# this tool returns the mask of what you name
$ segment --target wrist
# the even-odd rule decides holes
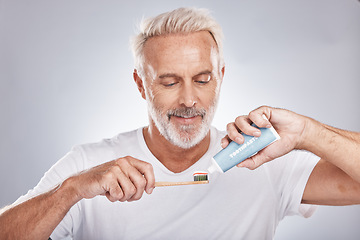
[[[62,195],[71,206],[75,204],[83,198],[81,196],[76,189],[75,178],[73,177],[69,177],[71,178],[66,179],[59,187],[57,191]]]
[[[303,130],[300,135],[300,139],[298,144],[296,148],[299,149],[303,150],[312,151],[312,147],[313,148],[317,138],[319,134],[318,133],[321,128],[321,124],[315,120],[311,118],[307,117],[304,117],[304,126]]]

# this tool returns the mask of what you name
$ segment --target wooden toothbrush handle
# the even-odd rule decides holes
[[[208,184],[209,182],[209,180],[204,180],[206,181],[194,181],[178,182],[155,182],[155,187],[159,187],[172,186],[189,185],[200,184]]]

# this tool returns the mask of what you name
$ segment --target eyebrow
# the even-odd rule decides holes
[[[206,71],[203,71],[199,73],[194,76],[195,77],[202,75],[211,75],[212,73],[212,71],[208,70],[204,70]]]
[[[171,78],[171,77],[175,78],[179,78],[179,76],[175,74],[171,73],[165,73],[167,74],[163,74],[158,77],[159,78],[161,79],[166,78]]]
[[[164,74],[163,74],[158,77],[159,79],[170,78],[179,78],[181,77],[176,74],[172,73],[166,73]],[[193,76],[194,77],[196,77],[202,75],[208,74],[212,74],[212,71],[208,70],[205,70]]]

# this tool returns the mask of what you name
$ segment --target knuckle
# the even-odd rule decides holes
[[[108,171],[103,175],[103,179],[106,181],[112,181],[110,180],[114,179],[115,176],[113,172],[112,171]]]
[[[134,194],[131,198],[130,200],[132,201],[136,200],[138,200],[143,196],[140,194]]]
[[[126,158],[119,158],[116,165],[121,169],[128,169],[131,164],[128,158],[124,157]]]
[[[121,199],[127,200],[131,199],[135,194],[136,192],[136,188],[134,187],[132,187],[128,189],[125,193],[123,198]]]
[[[116,199],[112,197],[109,193],[106,193],[105,195],[109,201],[114,202],[116,201]]]
[[[115,202],[116,200],[110,196],[107,196],[108,200],[112,202]]]
[[[251,119],[255,117],[257,113],[255,111],[251,111],[248,116],[249,116],[250,120]]]
[[[226,127],[228,131],[229,130],[232,128],[232,127],[234,123],[232,122],[230,123],[228,123]]]
[[[138,184],[140,188],[143,188],[141,189],[145,188],[147,181],[146,182],[145,178],[141,178],[143,179],[140,179]]]
[[[117,166],[120,167],[123,163],[123,159],[121,158],[115,160],[115,165],[113,166]]]
[[[117,165],[111,165],[113,166],[109,167],[109,171],[107,171],[113,173],[119,169],[119,166]]]
[[[126,190],[125,190],[123,199],[124,198],[129,199],[136,193],[136,189],[133,185],[132,187],[130,187]]]
[[[116,164],[122,163],[120,162],[124,159],[123,158],[119,158],[114,161]]]
[[[141,199],[142,195],[138,195],[140,196],[135,196],[131,199],[136,200],[137,200]]]
[[[236,123],[243,121],[241,120],[245,117],[243,116],[238,116],[237,118],[236,116],[235,122],[238,122]]]
[[[117,201],[123,198],[124,196],[124,194],[123,193],[119,193],[116,197]]]
[[[228,131],[228,134],[230,138],[232,138],[239,135],[239,131],[241,131],[241,129],[230,129],[232,130]]]
[[[238,135],[234,132],[228,132],[228,137],[229,135],[230,139],[234,139],[236,135],[237,136]]]
[[[134,160],[134,158],[128,155],[122,158],[127,162],[128,163],[129,163]]]
[[[116,161],[117,165],[122,166],[120,165],[129,164],[130,158],[130,156],[123,156],[125,157],[118,158]]]
[[[145,170],[149,171],[153,171],[153,167],[152,164],[148,163],[146,163],[145,168]]]
[[[120,188],[121,187],[118,187],[113,190],[113,194],[115,198],[119,199],[123,197],[123,194]]]
[[[131,187],[129,191],[129,193],[132,197],[136,192],[136,188],[135,187]]]

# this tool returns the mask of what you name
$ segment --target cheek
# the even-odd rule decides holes
[[[199,100],[202,106],[207,108],[212,105],[214,104],[214,103],[217,99],[217,93],[216,86],[209,88],[205,91],[201,91],[199,94]]]
[[[162,110],[162,111],[166,111],[170,109],[179,108],[179,98],[182,96],[179,89],[168,90],[164,91],[165,90],[154,87],[150,89],[150,91],[152,97],[151,99],[155,107]],[[197,107],[205,108],[206,109],[213,105],[217,98],[217,83],[213,83],[205,87],[198,88],[194,86],[193,93],[195,94],[194,98],[196,99],[197,103]]]
[[[155,88],[152,92],[153,98],[152,100],[156,108],[160,108],[162,111],[166,111],[174,107],[176,103],[176,94],[170,91],[160,91],[156,89]]]

